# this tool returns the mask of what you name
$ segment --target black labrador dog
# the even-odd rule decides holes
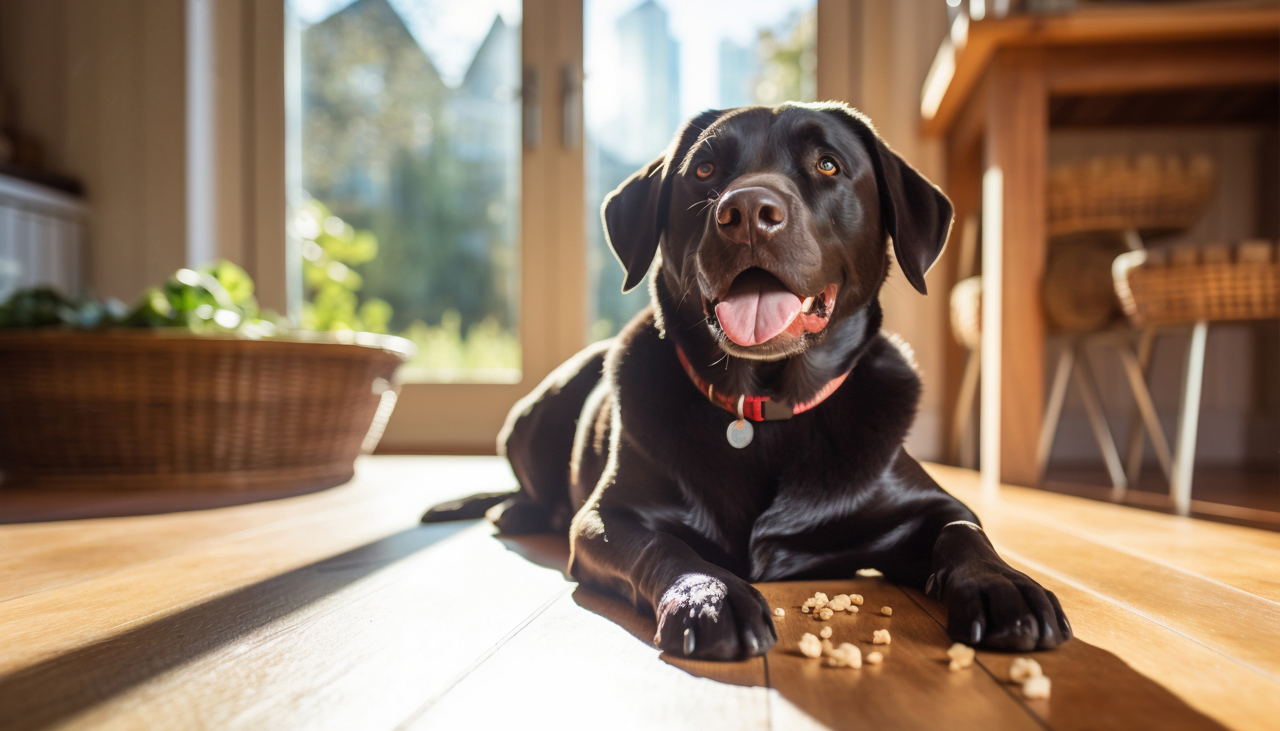
[[[875,567],[894,582],[920,588],[945,603],[953,640],[1012,652],[1055,648],[1073,633],[1055,596],[999,558],[971,510],[936,484],[902,446],[916,411],[921,386],[907,347],[882,332],[878,294],[890,267],[888,238],[907,281],[925,294],[924,275],[942,251],[952,223],[952,207],[944,195],[883,143],[866,118],[841,104],[786,104],[706,112],[687,122],[664,155],[633,175],[606,199],[602,213],[610,244],[626,271],[625,290],[637,286],[650,270],[651,303],[613,339],[593,345],[564,364],[514,407],[498,440],[521,485],[516,494],[480,495],[431,509],[424,522],[490,515],[505,534],[569,530],[572,575],[585,585],[619,594],[657,617],[659,648],[694,658],[732,660],[763,654],[777,642],[769,605],[749,581],[851,578],[859,568]]]

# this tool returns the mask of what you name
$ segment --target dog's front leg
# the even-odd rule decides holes
[[[683,656],[713,660],[738,660],[764,654],[777,642],[768,604],[753,586],[728,571],[704,560],[687,544],[672,535],[647,529],[636,514],[625,508],[607,508],[594,501],[581,510],[573,522],[570,572],[583,584],[612,591],[630,599],[636,606],[653,608],[657,622],[656,645],[664,651]]]
[[[1053,649],[1072,636],[1071,627],[1055,595],[1026,575],[1010,566],[1000,558],[981,527],[971,521],[959,520],[943,526],[934,545],[933,556],[934,573],[926,583],[926,593],[942,600],[948,611],[948,631],[953,640],[1000,650],[1025,652],[1036,649]]]

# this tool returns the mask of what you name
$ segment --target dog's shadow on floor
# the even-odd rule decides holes
[[[584,609],[609,620],[650,648],[654,648],[653,639],[656,633],[656,622],[651,614],[641,612],[628,603],[616,597],[578,586],[573,591],[571,597],[576,604]],[[567,571],[569,555],[569,543],[566,537],[548,534],[513,536],[498,534],[497,538],[508,549],[534,564],[561,572],[567,579],[572,580]],[[735,685],[754,686],[763,685],[764,673],[743,672],[743,663],[728,663],[692,660],[673,656],[665,652],[658,655],[661,660],[694,676]],[[749,682],[748,678],[757,674],[759,682]],[[758,659],[750,662],[762,662]]]

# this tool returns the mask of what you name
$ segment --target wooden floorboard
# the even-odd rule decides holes
[[[780,642],[767,656],[770,686],[823,727],[838,729],[947,727],[957,729],[1036,729],[1040,727],[1021,702],[977,666],[954,673],[948,670],[946,651],[950,644],[942,627],[895,586],[876,578],[853,581],[790,582],[763,584],[758,586],[773,607],[782,606],[788,615],[776,624]],[[807,658],[797,650],[800,638],[805,632],[817,635],[823,626],[831,626],[833,645],[849,642],[859,647],[863,657],[876,650],[885,657],[880,665],[865,664],[859,669],[825,667],[820,659]],[[839,613],[827,622],[801,611],[802,602],[819,590],[834,598],[839,593],[861,593],[866,601],[857,614]],[[891,641],[888,645],[872,645],[874,630],[889,629]],[[892,607],[892,617],[880,614],[882,606]]]
[[[945,616],[933,601],[878,579],[762,584],[759,589],[788,615],[778,623],[780,642],[765,658],[741,663],[702,663],[667,657],[652,646],[653,618],[616,599],[578,588],[566,575],[567,543],[563,536],[498,537],[486,521],[420,527],[416,520],[426,506],[461,495],[513,486],[508,467],[495,458],[363,458],[353,483],[331,490],[260,503],[150,515],[157,503],[139,499],[11,498],[0,489],[0,519],[49,520],[0,526],[0,727],[8,729],[82,728],[368,729],[481,727],[634,728],[1209,728],[1272,729],[1280,712],[1279,535],[1147,512],[1032,490],[1006,487],[996,502],[983,503],[972,472],[929,467],[941,482],[980,513],[994,542],[1011,562],[1059,594],[1080,639],[1055,652],[1036,654],[1055,684],[1050,701],[1027,701],[1005,680],[1010,655],[980,653],[978,666],[952,674],[945,665]],[[824,625],[798,610],[804,597],[855,590],[867,597],[860,613],[833,619],[834,640],[886,652],[884,665],[853,670],[828,668],[796,652],[799,635]],[[868,642],[876,628],[889,628],[894,640],[887,651]],[[56,520],[97,510],[134,516]],[[877,614],[884,603],[895,608],[892,618]]]

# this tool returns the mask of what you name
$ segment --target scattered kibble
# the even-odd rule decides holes
[[[818,610],[818,615],[822,621],[826,621],[830,620],[834,615],[833,610],[828,607],[824,607]]]
[[[877,651],[873,651],[867,655],[866,660],[867,664],[875,665],[880,664],[883,660],[883,654]]]
[[[799,649],[801,653],[807,657],[814,658],[820,657],[822,653],[822,645],[819,639],[814,635],[810,633],[804,633],[799,642]]]
[[[779,607],[774,609],[774,615],[777,617],[785,617],[785,611],[783,608]]]
[[[950,659],[949,668],[952,672],[971,666],[974,660],[976,654],[974,649],[961,643],[955,643],[948,649],[947,654]]]
[[[874,630],[873,635],[873,644],[883,644],[887,645],[891,643],[891,637],[888,630]]]
[[[829,654],[833,651],[834,647],[833,643],[828,639],[822,639],[820,644],[822,652],[825,655]]]
[[[1051,683],[1048,677],[1041,675],[1037,675],[1027,679],[1022,686],[1023,695],[1029,699],[1047,699],[1050,695]]]
[[[821,592],[816,592],[813,598],[815,602],[814,607],[815,609],[820,610],[830,602],[826,594]]]
[[[860,649],[851,643],[843,643],[838,647],[833,648],[827,653],[828,657],[826,664],[830,667],[839,667],[860,668],[862,664],[862,658]]]
[[[884,576],[882,572],[873,568],[865,568],[857,570],[856,575],[860,577],[879,577]]]
[[[881,609],[881,613],[885,616],[891,616],[893,611],[891,607],[887,606],[883,606]]]
[[[1039,663],[1033,659],[1020,657],[1014,659],[1010,667],[1009,676],[1011,682],[1018,683],[1024,683],[1028,680],[1034,677],[1042,677],[1043,673]]]
[[[833,632],[831,627],[827,626],[822,628],[819,633],[820,637],[825,639],[831,637]]]
[[[816,598],[810,597],[803,602],[802,607],[807,608],[813,608],[816,603]]]
[[[853,614],[858,613],[859,609],[858,605],[850,605],[847,610],[849,613]]]
[[[802,612],[807,614],[812,612],[812,607],[810,606],[802,606],[801,610]]]
[[[845,611],[852,604],[848,595],[841,594],[834,597],[827,606],[835,612]]]
[[[849,595],[851,603],[859,606],[864,604],[864,599],[862,595],[858,594]]]

